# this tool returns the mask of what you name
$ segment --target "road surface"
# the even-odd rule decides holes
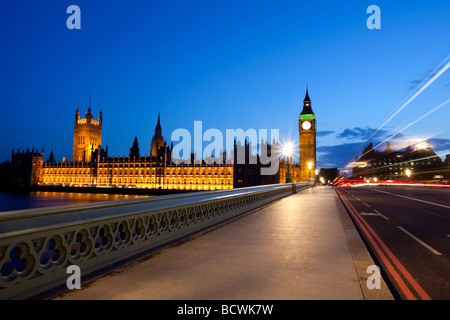
[[[450,299],[450,188],[375,186],[364,186],[362,187],[353,187],[335,188],[343,201],[369,247],[379,263],[381,268],[387,275],[400,299],[427,299],[446,300]]]

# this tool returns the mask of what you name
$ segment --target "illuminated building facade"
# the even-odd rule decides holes
[[[353,167],[353,178],[355,179],[400,180],[446,180],[450,179],[450,168],[448,163],[440,158],[432,149],[429,142],[413,147],[410,144],[405,150],[393,150],[388,142],[385,151],[374,150],[372,142],[366,146],[361,156],[356,158]]]
[[[94,119],[91,111],[91,102],[90,100],[88,109],[85,118],[80,119],[80,113],[77,107],[75,118],[74,134],[73,147],[72,160],[78,162],[92,162],[92,153],[100,148],[102,135],[102,123],[103,119],[101,110],[99,113],[98,121]]]
[[[196,160],[192,154],[190,162],[173,161],[171,157],[173,146],[168,146],[162,134],[161,120],[159,113],[153,137],[149,156],[141,156],[138,139],[135,137],[128,156],[118,157],[108,157],[108,147],[102,149],[102,126],[103,118],[101,110],[97,121],[93,118],[90,99],[88,110],[85,117],[81,119],[78,107],[75,116],[72,162],[65,158],[60,162],[56,162],[51,151],[48,161],[44,161],[44,153],[30,152],[24,154],[13,151],[11,165],[2,167],[2,172],[10,171],[14,185],[24,187],[33,185],[50,186],[157,189],[178,190],[218,190],[287,182],[289,177],[290,182],[306,181],[301,164],[293,164],[290,160],[280,159],[276,174],[262,175],[261,168],[270,167],[270,163],[262,164],[259,155],[251,155],[251,146],[245,141],[244,145],[235,142],[233,153],[228,159],[226,154],[216,157],[214,163]],[[309,96],[307,91],[304,103],[304,109],[300,117],[299,126],[303,128],[300,132],[300,160],[311,159],[315,162],[315,118],[310,106]],[[278,142],[273,141],[272,145],[267,142],[261,147],[266,148],[268,157],[273,152],[275,144],[278,151]],[[240,148],[245,149],[245,160],[242,164],[235,160]],[[304,122],[309,122],[311,127],[305,128]],[[256,156],[256,162],[249,159]]]
[[[307,181],[311,178],[315,178],[316,160],[316,136],[317,128],[316,119],[311,106],[311,101],[309,97],[308,89],[307,88],[303,104],[303,108],[300,114],[298,123],[299,125],[299,133],[300,173],[300,181]]]
[[[200,164],[179,164],[155,161],[152,157],[144,157],[110,157],[101,159],[101,161],[93,163],[71,162],[52,163],[46,162],[43,166],[41,182],[44,184],[57,185],[135,188],[162,189],[189,190],[216,190],[233,188],[233,164],[216,164],[212,165]]]
[[[191,162],[191,164],[173,162],[171,158],[171,148],[167,144],[162,135],[162,129],[159,115],[151,145],[150,156],[140,156],[139,145],[136,136],[128,157],[109,157],[106,151],[101,148],[101,136],[102,114],[100,113],[98,122],[92,118],[90,106],[85,119],[79,119],[79,110],[76,111],[75,128],[73,147],[73,161],[69,162],[64,160],[60,162],[48,161],[42,164],[36,181],[42,185],[81,186],[127,188],[140,188],[178,190],[217,190],[233,188],[233,164],[222,160],[214,164],[207,164],[203,162],[199,164]]]

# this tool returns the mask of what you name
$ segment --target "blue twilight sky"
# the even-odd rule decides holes
[[[394,147],[403,148],[412,143],[429,140],[435,150],[443,157],[450,152],[450,102],[421,118],[450,98],[450,70],[442,69],[450,62],[450,0],[394,1],[206,0],[109,0],[51,0],[41,1],[1,0],[0,5],[0,103],[2,117],[0,132],[0,162],[9,159],[12,149],[36,148],[45,150],[45,160],[52,149],[58,161],[64,156],[71,160],[75,111],[78,105],[83,116],[87,110],[91,91],[94,117],[103,112],[103,146],[108,145],[110,156],[128,155],[134,136],[138,136],[141,155],[150,154],[150,144],[159,111],[164,136],[170,143],[171,133],[179,127],[193,132],[194,121],[203,121],[203,131],[210,128],[225,129],[280,129],[280,139],[298,139],[298,119],[307,84],[318,123],[318,167],[343,167],[358,156],[369,141],[376,145],[398,132],[392,140]],[[81,30],[68,30],[66,8],[75,4],[81,9]],[[381,8],[381,29],[369,29],[365,23],[370,16],[366,11],[373,3]],[[405,105],[406,100],[431,79],[422,92]]]

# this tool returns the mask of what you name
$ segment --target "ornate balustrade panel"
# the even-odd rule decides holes
[[[123,261],[166,245],[221,222],[278,199],[304,188],[306,184],[284,185],[257,187],[189,195],[151,198],[144,200],[112,202],[96,205],[62,207],[57,209],[48,209],[48,213],[34,209],[0,215],[0,283],[0,299],[25,299],[64,285],[70,275],[67,271],[68,266],[75,265],[80,268],[82,276],[88,275]]]

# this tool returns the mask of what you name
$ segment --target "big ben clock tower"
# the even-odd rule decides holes
[[[307,181],[311,178],[315,177],[316,161],[316,134],[317,130],[316,119],[311,107],[311,103],[308,92],[308,88],[307,88],[305,97],[303,103],[303,108],[299,118],[299,133],[300,171],[300,181]]]

